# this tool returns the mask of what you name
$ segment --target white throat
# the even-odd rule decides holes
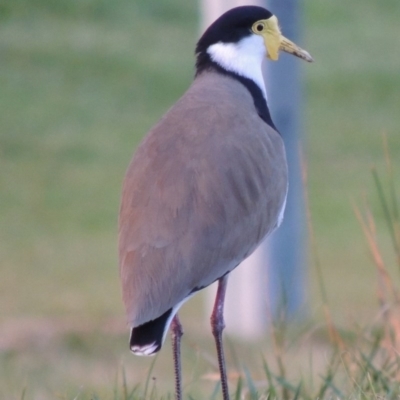
[[[266,100],[267,100],[267,96],[262,71],[262,62],[266,56],[266,51],[263,38],[258,35],[253,34],[235,43],[225,43],[219,42],[208,47],[207,52],[212,60],[228,71],[234,72],[241,76],[248,78],[254,81],[261,90]]]

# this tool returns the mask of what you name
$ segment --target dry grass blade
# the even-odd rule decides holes
[[[300,158],[303,184],[304,188],[304,199],[306,210],[307,225],[308,229],[311,247],[311,252],[317,275],[318,284],[323,302],[323,311],[331,342],[335,344],[339,348],[343,349],[344,347],[343,341],[333,322],[329,306],[328,297],[323,277],[320,259],[313,226],[310,204],[308,194],[308,182],[307,165],[304,158],[303,153],[300,148]]]
[[[365,204],[363,214],[358,207],[353,205],[354,212],[361,226],[367,241],[369,250],[377,270],[379,279],[378,298],[384,320],[384,325],[385,335],[384,346],[392,357],[397,357],[394,351],[400,344],[400,319],[398,318],[400,303],[400,297],[398,292],[388,271],[384,261],[377,241],[376,228],[373,216],[369,206]],[[399,217],[393,174],[393,170],[391,160],[388,149],[387,139],[384,135],[384,143],[386,166],[387,172],[389,179],[388,183],[390,195],[388,199],[376,168],[372,168],[372,174],[392,242],[397,261],[400,268],[400,240]]]
[[[386,267],[377,241],[375,225],[372,214],[366,204],[365,209],[366,216],[363,216],[359,208],[353,203],[353,209],[357,219],[361,226],[366,239],[371,256],[378,272],[381,284],[378,293],[379,301],[382,307],[387,303],[388,299],[386,298],[385,293],[390,293],[397,302],[398,298],[398,295]]]
[[[388,183],[390,195],[390,201],[392,217],[392,221],[394,233],[394,237],[396,256],[398,266],[400,269],[400,214],[398,206],[399,203],[396,191],[394,175],[392,162],[389,150],[387,135],[383,133],[383,144],[386,164],[386,168],[388,176]]]
[[[379,198],[386,221],[390,235],[392,239],[393,247],[395,251],[397,260],[400,268],[400,248],[399,229],[398,227],[399,223],[395,216],[398,215],[397,208],[397,204],[394,199],[394,204],[390,207],[387,200],[382,184],[381,180],[375,167],[372,167],[372,173],[373,177],[377,190]],[[389,186],[393,186],[392,193],[394,190],[394,185],[392,184]]]
[[[363,216],[361,212],[357,206],[353,205],[354,212],[361,226],[367,241],[369,250],[378,273],[379,281],[377,297],[380,305],[383,319],[384,340],[382,342],[382,347],[393,357],[397,357],[394,351],[400,344],[400,320],[398,316],[399,312],[399,294],[388,272],[381,253],[377,240],[375,230],[375,225],[372,214],[366,205],[366,216]]]

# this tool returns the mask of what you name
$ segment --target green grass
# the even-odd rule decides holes
[[[351,7],[339,2],[327,4],[318,2],[308,3],[306,7],[306,38],[308,47],[317,60],[310,68],[305,68],[307,100],[306,119],[311,208],[313,213],[316,233],[326,279],[331,287],[330,291],[335,316],[342,319],[348,317],[348,313],[368,318],[373,301],[370,290],[374,275],[367,267],[368,263],[362,238],[350,204],[352,200],[360,202],[365,194],[369,194],[374,209],[378,210],[377,197],[372,191],[373,186],[369,169],[373,165],[383,165],[381,135],[384,131],[388,135],[391,150],[397,172],[400,165],[397,155],[400,149],[398,104],[400,100],[400,77],[398,73],[398,56],[390,44],[396,41],[396,16],[400,10],[400,5],[394,1],[387,2],[383,7],[372,1],[353,1]],[[382,216],[377,214],[378,225]]]
[[[152,360],[131,357],[128,352],[117,270],[116,239],[118,206],[122,178],[134,148],[142,136],[186,89],[193,77],[194,45],[198,34],[197,3],[180,0],[117,0],[113,2],[102,0],[5,0],[0,5],[0,258],[1,265],[0,298],[0,354],[0,397],[20,398],[26,386],[25,399],[88,398],[94,392],[101,398],[112,398],[117,372],[124,363],[129,387],[144,381]],[[388,0],[381,4],[371,0],[341,1],[327,3],[313,1],[305,3],[304,45],[316,59],[314,65],[303,65],[305,80],[305,145],[309,174],[309,193],[318,247],[334,320],[343,325],[351,320],[363,323],[370,322],[376,313],[375,274],[359,224],[353,213],[351,199],[360,205],[366,192],[375,213],[384,255],[391,245],[369,170],[371,165],[384,166],[380,133],[387,133],[395,171],[399,172],[400,78],[398,71],[398,19],[400,4],[397,0]],[[184,338],[185,383],[193,379],[189,392],[212,394],[216,382],[199,379],[208,372],[215,372],[215,358],[210,333],[203,327],[201,299],[195,298],[183,309],[183,318],[187,334]],[[245,360],[254,379],[265,380],[257,345],[269,361],[272,350],[269,336],[265,343],[235,345],[240,359]],[[154,371],[158,394],[171,392],[170,355],[166,348],[157,361]],[[310,320],[321,321],[322,307],[314,272],[310,269]],[[327,339],[315,340],[317,366],[322,368]],[[294,371],[310,356],[302,349],[291,353]]]

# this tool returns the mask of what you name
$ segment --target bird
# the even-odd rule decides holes
[[[281,50],[309,62],[314,61],[309,53],[282,35],[277,17],[268,10],[257,6],[241,6],[229,10],[209,26],[198,41],[195,50],[196,62],[194,79],[189,88],[145,136],[137,148],[127,169],[123,184],[119,217],[119,258],[122,295],[130,331],[130,350],[137,355],[153,355],[160,350],[170,329],[171,333],[175,379],[175,397],[182,400],[181,365],[180,346],[183,329],[178,316],[181,305],[203,288],[218,282],[217,294],[211,317],[211,326],[216,345],[223,398],[229,400],[229,394],[222,337],[224,327],[223,308],[229,273],[253,252],[259,244],[282,223],[288,188],[288,172],[284,144],[280,133],[272,121],[262,71],[262,63],[265,58],[277,61]]]

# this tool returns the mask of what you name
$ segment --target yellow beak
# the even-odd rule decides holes
[[[301,48],[285,37],[281,35],[281,41],[279,49],[282,51],[292,54],[308,62],[312,62],[314,61],[311,55],[305,50]]]
[[[264,39],[264,41],[267,51],[268,58],[275,61],[279,59],[279,51],[283,51],[294,55],[308,62],[312,62],[314,61],[310,54],[282,35],[279,27],[277,18],[274,15],[268,19],[259,21],[254,24],[252,29],[254,33],[261,35]]]

